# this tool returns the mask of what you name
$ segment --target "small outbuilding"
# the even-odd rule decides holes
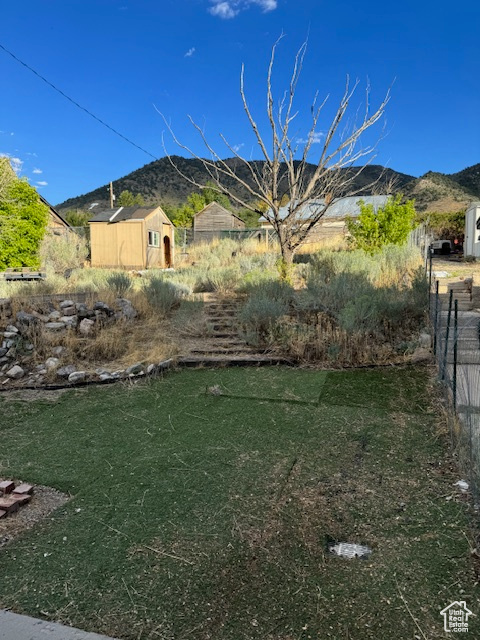
[[[201,211],[196,214],[193,219],[193,230],[194,242],[203,241],[207,242],[216,237],[222,237],[225,231],[245,229],[245,223],[242,219],[216,202],[212,202],[204,207]]]
[[[143,269],[151,267],[164,268],[174,267],[174,226],[160,207],[154,207],[134,206],[130,207],[119,207],[98,212],[90,221],[91,265],[95,267],[131,269]]]

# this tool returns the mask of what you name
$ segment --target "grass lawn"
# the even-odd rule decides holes
[[[428,369],[395,369],[330,372],[288,369],[236,369],[183,371],[132,386],[120,385],[67,392],[53,402],[0,399],[1,416],[0,475],[55,487],[72,495],[71,502],[0,550],[0,606],[127,639],[156,639],[283,640],[445,638],[439,611],[455,600],[465,600],[476,616],[480,614],[474,571],[469,556],[467,503],[452,497],[458,473],[453,470],[431,401]],[[374,549],[368,560],[334,558],[325,551],[330,540],[363,543]],[[479,637],[479,621],[470,619],[470,637]]]

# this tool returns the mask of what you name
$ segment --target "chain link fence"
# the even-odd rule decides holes
[[[444,390],[445,394],[452,446],[459,459],[460,466],[474,498],[474,503],[480,505],[480,313],[473,309],[472,300],[473,282],[468,280],[449,285],[442,285],[440,280],[435,278],[430,249],[427,272],[430,284],[430,319],[432,331],[433,352],[438,366],[438,378]]]

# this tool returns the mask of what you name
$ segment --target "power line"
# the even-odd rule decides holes
[[[16,61],[34,74],[58,93],[78,108],[83,111],[95,120],[128,143],[149,156],[157,161],[157,157],[134,142],[87,109],[74,100],[48,80],[42,75],[26,63],[20,59],[3,45],[0,42],[0,48],[13,58]]]

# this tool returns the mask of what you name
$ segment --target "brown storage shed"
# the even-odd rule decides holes
[[[220,232],[236,229],[241,229],[245,228],[245,222],[240,218],[217,203],[213,202],[206,206],[194,216],[193,223],[194,241],[209,241],[216,237],[219,237],[223,234]]]
[[[120,207],[99,212],[90,220],[91,263],[93,267],[132,269],[143,269],[151,267],[162,268],[174,267],[174,226],[160,207],[152,208],[134,206],[132,207]]]

